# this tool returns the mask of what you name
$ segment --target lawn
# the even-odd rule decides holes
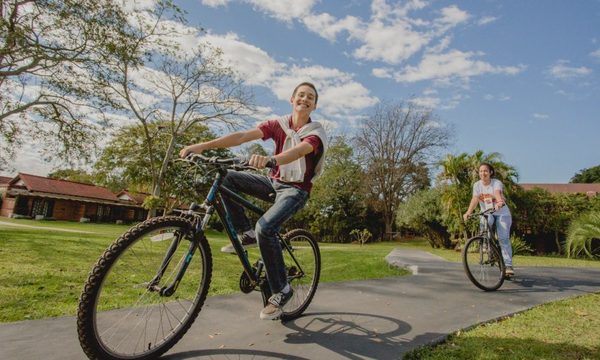
[[[128,229],[128,225],[82,224],[73,222],[20,220],[0,218],[1,222],[8,222],[22,226],[11,226],[0,223],[0,322],[5,322],[75,314],[78,298],[89,271],[98,258],[113,240]],[[321,282],[343,281],[405,275],[407,271],[388,266],[383,258],[395,247],[391,242],[361,247],[357,245],[321,245],[322,261]],[[242,269],[236,256],[221,253],[219,249],[230,241],[223,234],[215,232],[207,233],[213,256],[213,275],[209,295],[226,294],[239,292],[239,278]],[[257,258],[259,252],[255,249],[250,251],[251,258]],[[37,226],[54,229],[35,229],[30,226]]]

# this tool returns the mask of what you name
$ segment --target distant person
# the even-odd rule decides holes
[[[489,163],[481,163],[479,167],[479,176],[480,180],[474,183],[473,188],[473,195],[467,211],[463,216],[465,222],[473,211],[478,203],[482,211],[493,208],[497,210],[489,217],[490,225],[496,223],[497,234],[506,268],[506,275],[510,277],[514,276],[514,272],[512,260],[512,248],[510,240],[510,230],[512,222],[511,214],[504,197],[504,186],[499,180],[492,178],[495,174],[494,168]]]
[[[231,215],[232,222],[238,233],[238,238],[245,247],[256,245],[257,241],[266,270],[267,277],[272,293],[267,305],[260,313],[260,319],[276,319],[281,316],[283,307],[293,295],[293,290],[287,282],[287,276],[281,247],[276,235],[284,222],[290,218],[306,204],[312,186],[312,182],[322,171],[327,143],[326,133],[320,124],[311,120],[310,115],[317,105],[318,94],[314,84],[305,81],[294,88],[290,99],[292,113],[277,119],[262,122],[255,128],[250,130],[235,132],[207,142],[187,146],[180,152],[180,156],[184,157],[191,153],[200,153],[208,149],[233,147],[250,141],[273,139],[275,146],[275,156],[252,155],[248,164],[261,170],[269,162],[276,166],[272,169],[269,177],[258,174],[229,170],[222,184],[235,191],[239,191],[266,201],[270,201],[270,195],[275,195],[274,203],[258,221],[254,230],[242,206],[224,197],[225,204]],[[220,249],[224,252],[235,253],[232,245]]]

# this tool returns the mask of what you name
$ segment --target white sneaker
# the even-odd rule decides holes
[[[282,307],[293,297],[293,289],[289,288],[291,289],[286,293],[280,292],[271,296],[268,301],[267,306],[261,311],[260,316],[260,320],[275,320],[279,319],[283,312]]]

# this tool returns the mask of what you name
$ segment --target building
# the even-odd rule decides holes
[[[589,184],[583,183],[553,184],[544,184],[528,183],[518,184],[525,190],[531,190],[535,188],[539,188],[547,191],[551,193],[566,193],[571,194],[582,193],[592,197],[600,195],[600,183],[593,183]]]
[[[70,181],[54,179],[24,173],[20,173],[13,178],[0,177],[0,191],[2,198],[2,203],[0,209],[0,216],[11,217],[27,217],[37,219],[46,219],[101,222],[124,222],[139,221],[146,218],[147,212],[142,206],[144,194],[132,193],[125,191],[115,194],[107,188],[94,185]]]

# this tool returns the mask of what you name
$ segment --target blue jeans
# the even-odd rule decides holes
[[[493,216],[488,216],[488,220],[491,227],[496,222],[496,230],[498,238],[500,245],[502,255],[506,266],[511,267],[513,266],[512,261],[512,248],[510,240],[510,230],[512,222],[512,217],[509,215],[491,215]]]
[[[257,222],[255,230],[270,287],[273,293],[280,292],[287,283],[287,276],[281,247],[277,235],[283,223],[293,216],[296,212],[303,208],[309,197],[309,193],[285,183],[281,183],[266,176],[245,172],[232,171],[230,170],[224,180],[223,185],[232,190],[250,195],[265,201],[273,201],[269,194],[275,194],[275,202]],[[245,214],[243,207],[231,200],[224,198],[225,205],[231,216],[231,220],[237,232],[242,233],[252,228],[249,220]]]

